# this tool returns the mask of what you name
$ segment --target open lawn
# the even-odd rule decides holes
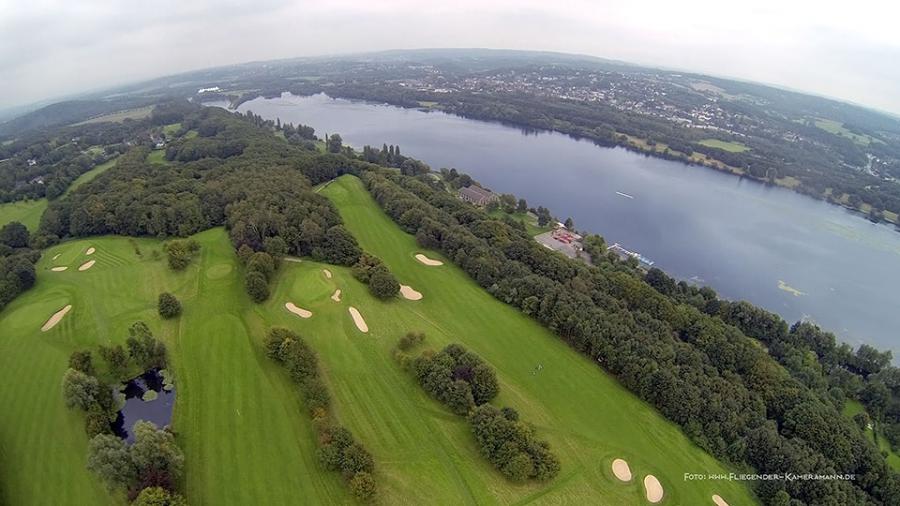
[[[814,122],[815,126],[832,134],[851,139],[854,142],[860,145],[867,146],[872,142],[877,140],[868,135],[861,135],[852,132],[845,127],[843,123],[837,121],[824,119],[816,119]]]
[[[0,227],[12,221],[18,221],[27,227],[33,233],[39,226],[41,217],[48,205],[47,199],[42,199],[12,202],[0,204]]]
[[[537,217],[530,213],[521,213],[517,212],[511,213],[507,213],[502,210],[498,209],[487,214],[493,218],[502,220],[504,216],[509,216],[515,220],[525,224],[526,232],[532,237],[548,231],[552,230],[552,226],[546,226],[542,227],[538,225]]]
[[[717,139],[705,139],[698,142],[700,144],[705,146],[723,150],[725,151],[737,153],[747,151],[751,148],[739,142],[729,141],[724,141]]]
[[[156,164],[168,165],[171,163],[165,159],[165,150],[161,149],[157,149],[150,152],[147,158],[148,162]]]

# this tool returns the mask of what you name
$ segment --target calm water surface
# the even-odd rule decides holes
[[[531,206],[544,205],[561,218],[572,216],[578,229],[599,233],[610,243],[617,242],[654,260],[657,266],[679,278],[710,286],[727,298],[745,299],[780,314],[790,322],[808,317],[855,346],[864,341],[900,354],[900,296],[900,234],[886,226],[874,224],[843,209],[779,188],[774,188],[704,168],[642,156],[620,148],[605,148],[553,132],[534,133],[495,123],[470,120],[447,114],[330,98],[326,96],[299,97],[286,94],[280,98],[251,100],[238,107],[271,119],[311,125],[319,136],[338,132],[350,146],[400,144],[402,153],[426,161],[432,168],[457,167],[494,190],[526,198]],[[632,200],[615,192],[631,194]],[[799,295],[786,290],[794,287]]]

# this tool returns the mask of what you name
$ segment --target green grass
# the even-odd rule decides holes
[[[79,187],[91,181],[114,166],[118,160],[114,158],[98,165],[78,177],[67,189],[64,195],[67,195]]]
[[[735,482],[683,482],[683,472],[727,472],[726,468],[689,442],[680,431],[597,367],[533,321],[491,297],[454,266],[426,267],[412,257],[420,248],[379,210],[356,178],[343,177],[320,192],[333,200],[364,248],[382,258],[401,281],[424,293],[423,301],[377,300],[344,268],[309,262],[282,264],[270,301],[258,306],[248,300],[231,243],[222,228],[195,235],[203,249],[187,271],[173,274],[162,260],[152,260],[151,251],[161,248],[158,240],[109,237],[67,242],[48,249],[37,266],[38,284],[0,312],[0,453],[0,487],[8,504],[124,504],[124,497],[112,495],[84,467],[87,446],[82,414],[65,409],[59,385],[71,351],[124,340],[132,322],[143,319],[168,346],[178,392],[173,427],[186,456],[185,488],[191,505],[349,503],[348,493],[336,474],[323,471],[315,461],[315,435],[294,385],[281,368],[264,356],[260,342],[271,325],[289,326],[304,336],[318,353],[337,416],[375,456],[384,504],[406,503],[417,498],[436,504],[514,504],[527,502],[585,504],[645,504],[640,479],[649,472],[659,477],[667,493],[664,504],[706,504],[715,492],[733,504],[755,503],[745,486]],[[562,462],[562,474],[551,483],[518,485],[507,482],[478,453],[465,421],[428,397],[390,355],[398,337],[408,330],[424,330],[431,348],[458,341],[479,354],[497,370],[502,392],[496,403],[515,407],[555,449]],[[185,309],[180,319],[162,322],[155,312],[159,292],[173,291]],[[630,484],[619,484],[608,467],[616,456],[628,460],[637,479]],[[44,334],[38,329],[51,314],[68,303],[74,308],[57,327]],[[346,310],[353,304],[367,320],[371,332],[359,333]],[[302,320],[283,309],[288,300],[314,312],[312,319]],[[97,264],[89,271],[78,272],[89,246],[95,246]],[[340,304],[329,299],[337,287],[343,291]],[[57,264],[70,266],[66,272],[50,272]],[[535,376],[531,373],[539,362],[545,368]],[[323,267],[332,270],[333,278],[323,276]]]
[[[537,217],[529,213],[522,213],[516,212],[511,214],[499,209],[498,209],[488,213],[488,215],[502,221],[504,216],[508,216],[520,222],[525,224],[526,232],[532,237],[548,231],[552,230],[552,226],[546,226],[542,227],[538,225]]]
[[[730,152],[738,153],[748,151],[750,148],[742,143],[733,141],[724,141],[717,139],[705,139],[698,142],[698,144]]]
[[[165,159],[165,150],[161,149],[151,151],[147,157],[148,162],[156,164],[169,165],[171,162]]]
[[[165,125],[162,129],[163,133],[170,139],[176,135],[182,127],[182,124],[179,122],[171,124]]]
[[[75,124],[75,126],[80,125],[107,122],[121,123],[127,119],[142,119],[150,116],[154,106],[147,106],[143,107],[119,111],[92,118]]]
[[[18,221],[27,227],[29,231],[34,232],[39,226],[41,217],[48,205],[48,200],[43,198],[35,200],[21,201],[0,204],[0,227],[12,221]]]
[[[866,135],[860,135],[852,132],[845,128],[843,123],[837,121],[825,119],[816,119],[814,122],[815,126],[821,129],[838,136],[845,137],[860,145],[867,146],[872,142],[878,140]]]
[[[886,454],[886,460],[889,466],[895,470],[900,472],[900,456],[890,446],[888,441],[880,431],[876,434],[875,430],[868,428],[864,431],[866,436],[876,443],[880,450]],[[843,413],[846,417],[851,418],[858,413],[865,412],[865,408],[860,402],[851,399],[846,401],[843,409]]]

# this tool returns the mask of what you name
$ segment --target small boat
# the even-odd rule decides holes
[[[625,197],[629,199],[633,199],[635,198],[631,195],[617,191],[615,193],[623,197]]]

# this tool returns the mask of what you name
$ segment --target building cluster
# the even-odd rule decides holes
[[[470,185],[472,186],[462,188],[457,192],[460,199],[478,206],[484,206],[493,201],[499,200],[499,196],[491,191],[476,185]]]

